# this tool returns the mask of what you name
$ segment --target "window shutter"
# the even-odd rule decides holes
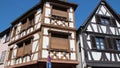
[[[100,22],[100,15],[95,15],[96,19],[96,23],[100,24],[101,20]]]
[[[116,51],[117,50],[116,39],[117,38],[113,38],[113,47]]]
[[[111,21],[111,26],[117,27],[117,25],[115,21],[116,20],[112,18]]]
[[[113,49],[113,39],[109,37],[107,37],[105,43],[106,47],[109,49]]]
[[[92,35],[91,38],[91,45],[93,49],[96,49],[96,45],[95,36]]]

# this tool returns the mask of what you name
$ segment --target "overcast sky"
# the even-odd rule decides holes
[[[10,27],[11,24],[10,23],[20,16],[31,8],[37,4],[40,0],[0,0],[0,32],[1,32],[3,31],[9,27]],[[80,26],[87,18],[97,5],[98,4],[100,0],[68,0],[68,1],[78,4],[78,6],[75,12],[75,16],[76,28],[78,29]],[[107,1],[112,8],[119,14],[120,12],[120,0],[107,0]]]

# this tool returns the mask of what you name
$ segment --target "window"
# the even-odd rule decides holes
[[[120,39],[118,39],[116,40],[116,44],[117,50],[119,50],[120,52]]]
[[[117,26],[114,18],[112,17],[111,17],[100,15],[97,14],[96,17],[96,21],[98,24],[102,24],[103,25],[116,27]]]
[[[105,50],[106,45],[105,42],[105,38],[100,36],[91,36],[91,41],[92,49],[101,50]]]
[[[110,25],[110,23],[109,18],[101,17],[100,20],[101,20],[101,24],[106,25]]]
[[[0,59],[0,64],[4,63],[4,62],[6,51],[2,51],[2,53]]]
[[[104,45],[105,46],[104,42],[104,38],[98,37],[96,37],[95,40],[96,44],[96,48],[99,50],[104,50],[105,49]]]

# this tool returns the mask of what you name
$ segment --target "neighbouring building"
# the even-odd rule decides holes
[[[79,46],[79,63],[78,68],[120,68],[120,19],[118,15],[110,6],[105,0],[101,0],[99,4],[97,5],[95,9],[90,15],[87,19],[77,31],[77,43]]]
[[[7,29],[0,33],[0,68],[4,68],[6,59],[7,59],[8,54],[8,50],[9,38],[10,28]]]
[[[76,66],[78,63],[78,59],[76,40],[76,31],[74,17],[74,13],[77,7],[77,4],[66,2],[68,1],[60,0],[41,0],[40,3],[39,3],[27,12],[12,22],[12,25],[10,31],[10,41],[8,45],[8,57],[6,61],[5,66],[7,68],[46,68],[46,64],[48,56],[49,55],[50,55],[52,64],[52,68],[76,68]]]

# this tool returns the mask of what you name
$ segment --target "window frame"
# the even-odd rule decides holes
[[[114,36],[110,36],[102,35],[91,34],[90,37],[91,44],[92,50],[98,51],[109,52],[120,52],[120,50],[117,49],[117,47],[116,40],[120,40],[120,38]],[[96,37],[100,37],[104,38],[104,45],[105,49],[103,50],[97,49],[96,43],[95,40]],[[120,49],[120,44],[119,47]]]
[[[116,46],[115,44],[116,47],[116,50],[120,51],[120,39],[115,39]],[[119,44],[119,48],[118,50],[118,45],[116,44]],[[119,41],[118,43],[116,42]]]
[[[105,38],[104,37],[95,37],[95,44],[96,44],[96,48],[97,50],[105,50],[106,48],[105,48]],[[103,43],[101,44],[101,43]],[[98,43],[98,44],[97,44]],[[103,44],[103,45],[102,45]],[[102,48],[103,47],[103,48]]]
[[[117,25],[115,20],[116,19],[112,17],[99,14],[97,14],[95,15],[96,21],[96,23],[99,24],[107,26],[117,27]],[[107,21],[109,21],[109,25],[102,24],[101,22],[101,18],[105,18],[110,20]]]

